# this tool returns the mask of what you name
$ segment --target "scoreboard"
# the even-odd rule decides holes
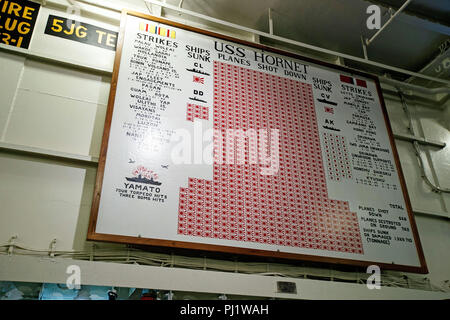
[[[426,273],[426,266],[378,80],[375,76],[328,64],[272,48],[209,32],[159,18],[124,11],[122,18],[88,236],[92,240],[181,248],[364,266],[376,264],[383,268]]]

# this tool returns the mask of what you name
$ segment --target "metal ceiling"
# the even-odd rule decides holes
[[[366,12],[367,7],[372,4],[380,5],[382,16],[382,26],[390,17],[389,7],[394,11],[403,5],[404,0],[243,0],[185,0],[181,2],[183,8],[233,23],[254,29],[269,32],[268,15],[268,9],[272,8],[273,26],[273,33],[279,36],[344,53],[364,58],[361,37],[369,38],[378,30],[367,30],[366,21],[369,16]],[[450,38],[450,0],[413,0],[406,8],[367,48],[368,58],[381,63],[418,72],[431,65],[441,52],[439,47]],[[179,5],[181,0],[167,0],[167,4]],[[361,68],[357,63],[347,61],[349,66]],[[448,77],[448,72],[441,72],[437,77]],[[405,76],[393,75],[399,79],[406,80]]]
[[[450,26],[450,0],[414,0],[405,10],[405,14],[413,15],[423,19],[435,22],[443,25]],[[387,7],[399,8],[405,0],[368,0],[371,2]]]

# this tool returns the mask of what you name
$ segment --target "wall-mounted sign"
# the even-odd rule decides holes
[[[28,49],[31,39],[38,14],[40,8],[39,4],[31,1],[17,0],[0,0],[0,43],[17,47]]]
[[[374,76],[172,22],[131,12],[124,12],[114,70],[88,236],[92,240],[175,247],[364,266],[377,264],[383,268],[422,272],[427,270],[378,81]]]
[[[58,16],[50,15],[48,19],[45,31],[45,34],[51,35],[95,46],[115,51],[116,47],[118,33],[110,30],[105,29],[89,24]]]

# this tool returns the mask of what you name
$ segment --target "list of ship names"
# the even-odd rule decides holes
[[[349,84],[341,84],[340,92],[343,97],[343,106],[347,112],[346,127],[353,132],[349,141],[349,155],[354,176],[354,182],[359,185],[391,192],[400,192],[395,166],[390,148],[379,136],[379,126],[373,118],[374,101],[376,96],[368,89],[353,86]],[[360,218],[361,235],[366,242],[372,245],[389,246],[394,243],[401,244],[413,244],[413,240],[409,222],[403,202],[399,203],[391,203],[381,206],[358,205],[358,210]]]
[[[395,166],[391,158],[391,152],[389,147],[380,142],[377,136],[377,126],[371,117],[371,103],[375,100],[370,90],[357,88],[343,83],[341,93],[344,98],[344,107],[351,117],[345,121],[347,126],[351,127],[354,132],[353,139],[349,141],[350,149],[350,157],[353,169],[356,174],[355,182],[359,184],[375,187],[387,190],[398,190],[400,186],[391,178],[396,175]]]
[[[170,93],[182,90],[177,84],[177,80],[181,77],[174,66],[171,58],[176,58],[176,50],[178,43],[168,39],[160,39],[153,35],[141,33],[137,33],[132,48],[131,56],[128,67],[130,71],[129,79],[131,84],[129,93],[130,97],[129,109],[134,115],[134,119],[123,122],[123,128],[126,136],[137,143],[139,150],[156,154],[162,151],[165,145],[169,144],[173,130],[161,129],[161,121],[162,113],[171,106]]]

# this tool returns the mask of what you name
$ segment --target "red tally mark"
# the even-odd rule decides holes
[[[209,118],[209,108],[205,106],[201,106],[193,104],[187,104],[186,119],[188,121],[194,121],[194,118],[200,118],[198,119],[208,120]]]
[[[248,162],[244,164],[213,164],[213,180],[189,178],[187,187],[179,189],[178,234],[191,236],[321,250],[361,254],[363,250],[357,215],[350,210],[348,202],[328,198],[326,177],[311,85],[302,82],[216,61],[214,65],[214,98],[213,119],[214,129],[224,132],[228,129],[279,129],[279,172],[275,175],[261,175],[261,166]],[[228,139],[217,134],[214,138],[214,159],[226,159],[225,151],[218,146]],[[346,144],[339,136],[329,136],[330,143]],[[246,160],[254,153],[259,152],[257,148],[245,154]]]
[[[322,135],[327,159],[326,164],[327,164],[328,174],[329,179],[335,181],[340,181],[343,179],[352,179],[352,174],[350,162],[350,157],[347,145],[348,145],[346,137],[340,135],[324,132]]]

